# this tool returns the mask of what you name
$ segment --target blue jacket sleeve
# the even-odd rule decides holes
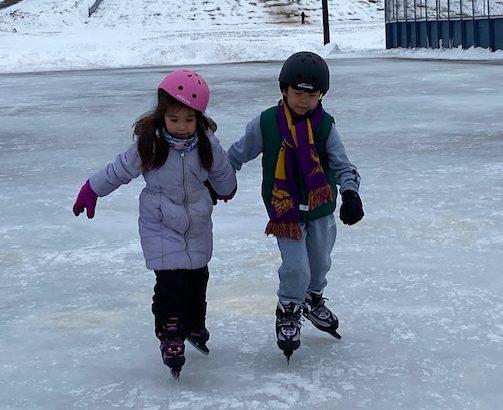
[[[263,145],[262,134],[260,124],[260,116],[258,116],[246,126],[245,134],[228,149],[227,155],[234,170],[240,170],[243,164],[257,157],[263,150]]]
[[[213,165],[208,175],[208,180],[213,188],[221,197],[231,199],[237,189],[237,183],[234,169],[233,169],[225,152],[218,139],[211,133],[209,136],[212,146],[213,158]]]

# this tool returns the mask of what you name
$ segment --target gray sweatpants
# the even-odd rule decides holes
[[[289,301],[299,305],[303,302],[306,291],[322,291],[327,283],[326,276],[331,266],[331,252],[335,243],[337,231],[334,214],[305,223],[301,224],[302,236],[300,240],[277,238],[278,246],[281,253],[282,263],[278,270],[279,278],[279,288],[277,294],[280,301]]]

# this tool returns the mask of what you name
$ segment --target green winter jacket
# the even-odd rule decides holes
[[[277,119],[277,111],[278,107],[274,106],[261,113],[260,123],[263,140],[262,173],[262,197],[266,208],[269,213],[272,196],[272,192],[274,181],[274,174],[282,140]],[[335,121],[333,117],[325,111],[318,129],[314,130],[314,141],[317,152],[328,183],[332,186],[334,193],[337,192],[333,173],[328,164],[328,158],[326,150],[326,143],[332,127]],[[315,209],[307,211],[301,211],[301,222],[305,222],[317,219],[333,213],[336,205],[335,199]],[[301,197],[300,204],[307,204],[307,190],[300,172],[296,177]]]

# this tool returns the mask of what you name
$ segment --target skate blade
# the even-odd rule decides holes
[[[287,365],[289,365],[291,356],[292,356],[293,352],[293,350],[284,350],[283,352],[285,356],[287,361]]]
[[[343,337],[336,331],[334,331],[329,334],[331,335],[335,338],[339,340]]]
[[[179,381],[181,369],[181,366],[174,366],[169,370],[171,370],[171,374],[175,380]]]
[[[319,329],[320,330],[325,333],[326,333],[331,336],[338,340],[339,340],[343,337],[335,330]]]
[[[164,361],[164,363],[170,370],[173,377],[177,380],[179,379],[180,373],[182,368],[185,363],[185,356],[180,356],[182,357],[170,358]]]
[[[337,332],[337,327],[336,329],[328,328],[320,326],[315,322],[312,321],[308,318],[315,327],[316,328],[319,330],[328,334],[339,340],[343,337]]]
[[[206,346],[206,345],[203,346],[199,345],[188,338],[187,337],[187,341],[197,350],[204,355],[207,356],[209,355],[209,350]]]

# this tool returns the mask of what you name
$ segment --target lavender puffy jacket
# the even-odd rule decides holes
[[[203,267],[210,261],[213,249],[211,216],[213,207],[209,191],[203,183],[208,179],[217,193],[223,196],[231,195],[237,186],[235,174],[219,141],[212,133],[208,132],[212,147],[214,160],[212,168],[209,173],[200,165],[197,149],[187,153],[182,153],[171,149],[166,162],[162,167],[143,173],[146,184],[140,195],[139,212],[139,232],[147,268],[152,270],[193,269]],[[140,159],[136,143],[131,145],[127,151],[118,155],[116,159],[89,179],[91,187],[98,196],[106,196],[121,185],[126,184],[140,175]]]

